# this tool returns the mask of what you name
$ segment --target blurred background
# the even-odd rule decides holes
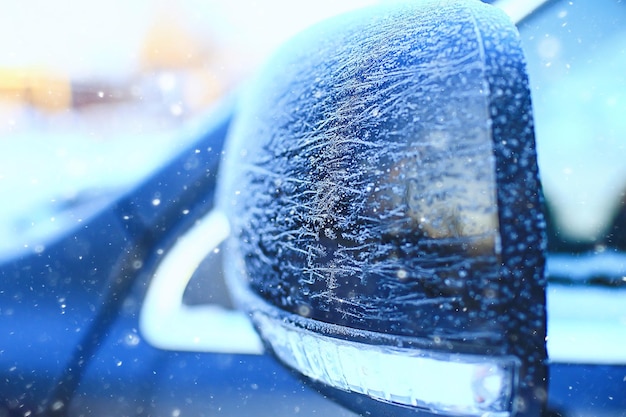
[[[219,99],[231,94],[247,79],[274,48],[290,36],[321,19],[374,2],[370,0],[291,2],[285,0],[253,1],[184,0],[94,1],[77,2],[69,0],[28,0],[4,4],[0,29],[0,138],[0,260],[24,251],[42,251],[44,241],[80,222],[145,177],[198,137],[193,132]]]

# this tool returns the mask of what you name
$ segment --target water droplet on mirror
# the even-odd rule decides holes
[[[403,280],[407,278],[408,276],[408,272],[404,269],[398,269],[397,273],[396,274],[398,278],[398,279]]]
[[[132,347],[137,346],[140,342],[140,337],[135,333],[134,332],[130,332],[125,336],[124,340],[125,344]]]

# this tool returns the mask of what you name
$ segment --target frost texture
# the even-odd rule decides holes
[[[284,48],[257,83],[232,136],[224,167],[226,178],[221,193],[222,207],[232,215],[234,238],[245,255],[243,277],[256,292],[271,303],[294,313],[355,328],[441,341],[443,346],[462,342],[501,352],[508,316],[503,312],[514,296],[501,282],[501,235],[489,85],[481,39],[470,9],[446,6],[419,12],[396,8],[384,13],[358,14],[340,21],[340,30],[331,23],[314,28]],[[441,25],[442,20],[456,23]]]

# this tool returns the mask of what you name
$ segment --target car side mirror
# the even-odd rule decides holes
[[[474,0],[386,4],[353,12],[312,27],[284,46],[252,85],[228,141],[219,177],[218,208],[229,220],[230,233],[225,250],[227,280],[237,303],[249,314],[266,345],[282,363],[309,378],[362,414],[372,413],[372,407],[390,408],[395,416],[418,412],[470,416],[540,416],[546,399],[546,330],[544,260],[545,243],[540,182],[538,178],[530,97],[523,55],[515,26],[501,10]]]

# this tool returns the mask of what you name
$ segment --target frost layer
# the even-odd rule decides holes
[[[440,2],[430,7],[402,6],[354,14],[314,27],[282,49],[253,87],[230,140],[222,173],[221,206],[232,218],[234,250],[239,254],[238,275],[251,289],[274,306],[302,316],[355,328],[433,340],[443,349],[462,343],[464,348],[504,354],[511,313],[507,309],[518,297],[508,279],[519,279],[516,289],[534,288],[536,267],[540,269],[541,219],[528,208],[538,209],[538,187],[530,114],[518,123],[529,130],[530,137],[507,137],[507,120],[529,112],[525,79],[501,80],[490,66],[508,63],[490,62],[483,33],[475,17],[478,2]],[[493,107],[494,96],[516,95],[519,87],[523,100],[502,112]],[[503,241],[536,246],[522,266],[517,249],[503,248]],[[487,31],[498,30],[488,16],[480,23]],[[503,252],[512,263],[504,266]],[[503,218],[514,225],[500,225]],[[503,236],[504,229],[515,237]]]

